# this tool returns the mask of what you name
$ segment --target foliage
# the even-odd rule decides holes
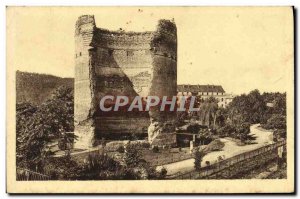
[[[176,115],[175,126],[181,126],[185,124],[184,121],[185,120],[189,119],[188,114],[186,111],[176,111]]]
[[[265,128],[270,129],[279,128],[286,129],[286,94],[276,93],[263,93],[262,96],[258,90],[252,90],[248,95],[244,94],[240,96],[235,97],[229,105],[222,113],[222,117],[218,115],[219,121],[217,132],[220,136],[229,136],[241,140],[242,143],[248,140],[254,140],[255,138],[250,135],[250,125],[256,123],[260,123]],[[273,107],[267,106],[267,103],[272,103]],[[224,120],[223,116],[228,117]]]
[[[286,114],[286,93],[264,93],[261,95],[258,90],[252,90],[248,95],[244,94],[240,96],[235,97],[226,109],[227,109],[229,117],[232,123],[239,123],[248,122],[252,124],[257,123],[265,123],[274,114],[279,114],[285,116]],[[272,103],[274,107],[268,107],[266,103]]]
[[[106,154],[101,153],[98,153],[94,154],[89,154],[88,159],[87,157],[87,162],[80,167],[79,171],[77,176],[73,176],[77,178],[75,179],[88,180],[107,179],[122,178],[120,172],[122,168],[119,163]]]
[[[250,126],[251,124],[247,122],[243,122],[245,123],[238,124],[236,125],[235,130],[235,135],[234,137],[238,139],[243,143],[248,140],[252,140],[256,139],[254,137],[250,135]]]
[[[137,150],[140,148],[135,145],[136,144],[129,144],[131,143],[127,144],[125,148],[124,161],[127,167],[134,167],[138,166],[139,162],[140,164],[141,159],[141,155],[140,150]]]
[[[228,111],[229,117],[232,123],[236,123],[240,124],[246,122],[248,122],[252,124],[255,123],[259,123],[264,115],[265,112],[267,108],[263,98],[260,94],[258,90],[253,90],[255,91],[251,91],[248,95],[243,94],[240,96],[235,97],[228,107]]]
[[[117,148],[117,152],[122,153],[126,152],[125,151],[124,146],[120,146]]]
[[[159,147],[157,146],[153,146],[152,151],[155,153],[159,153]]]
[[[216,121],[215,125],[216,129],[225,125],[226,123],[227,116],[228,112],[227,114],[227,109],[225,109],[221,107],[220,109],[219,107],[216,113]]]
[[[270,119],[267,120],[266,124],[262,124],[263,128],[270,129],[286,129],[286,116],[278,114],[273,114]]]
[[[206,154],[207,153],[213,151],[218,151],[222,149],[225,145],[220,139],[216,139],[214,140],[207,145],[203,150]]]
[[[194,153],[194,160],[195,158],[194,163],[194,168],[197,170],[195,171],[200,171],[201,167],[201,163],[204,156],[207,155],[202,151],[198,149],[200,148],[196,148],[195,152]]]
[[[45,172],[51,175],[52,179],[67,180],[94,180],[117,179],[122,179],[124,175],[123,173],[122,166],[116,161],[110,157],[106,154],[102,153],[89,153],[86,160],[84,163],[79,163],[72,159],[63,157],[59,158],[50,158],[47,160],[47,164],[45,167]]]
[[[198,134],[198,133],[201,128],[202,127],[198,124],[191,124],[187,127],[187,131],[193,134]]]
[[[17,124],[17,151],[18,163],[23,162],[29,167],[36,169],[37,165],[40,169],[44,160],[49,154],[47,144],[54,139],[58,139],[62,132],[70,132],[74,130],[73,123],[73,111],[74,107],[73,100],[73,91],[71,88],[61,87],[54,92],[51,98],[38,107],[35,107],[30,104],[17,104],[17,118],[16,116]]]
[[[233,136],[233,135],[235,131],[235,129],[233,125],[229,123],[226,123],[225,125],[217,129],[217,134],[221,137],[229,137]]]
[[[164,179],[166,176],[168,171],[167,170],[165,167],[162,167],[161,171],[160,171],[158,179],[159,178],[160,179]]]
[[[227,123],[222,127],[217,129],[217,133],[218,133],[220,137],[232,137],[238,139],[242,142],[244,142],[248,140],[252,140],[256,139],[254,137],[250,135],[250,126],[251,124],[247,122],[243,122],[245,123],[237,123],[235,124],[231,123]]]
[[[214,135],[212,134],[214,134],[213,130],[205,128],[201,128],[198,132],[198,135],[201,141],[202,140],[205,142],[211,142],[211,139],[212,141]]]
[[[200,120],[203,125],[206,125],[211,128],[215,128],[217,116],[218,104],[217,104],[218,102],[216,98],[212,97],[209,98],[205,100],[200,100],[203,102],[201,103],[200,104],[200,110],[198,113],[199,120]]]
[[[269,112],[272,114],[277,114],[286,115],[286,93],[281,93],[277,92],[275,93],[263,93],[262,95],[264,99],[265,103],[273,103],[273,107],[270,107],[268,111]]]
[[[63,157],[55,157],[57,158],[50,157],[45,160],[45,163],[43,168],[43,172],[51,177],[51,179],[55,180],[60,179],[58,180],[69,179],[74,178],[78,175],[79,167],[78,163],[76,161],[72,160],[70,156],[65,156]]]
[[[78,163],[70,158],[63,157],[59,158],[51,158],[47,159],[47,163],[44,168],[46,173],[52,177],[52,179],[65,180],[125,180],[148,179],[163,179],[166,175],[166,171],[157,172],[154,167],[151,167],[149,163],[141,160],[137,161],[140,162],[135,166],[130,167],[122,164],[118,161],[114,159],[107,154],[103,152],[96,153],[92,153],[88,154],[87,159],[83,162]]]
[[[74,132],[61,132],[60,136],[59,137],[58,145],[59,149],[64,150],[67,156],[68,155],[70,154],[70,151],[73,147],[74,141],[78,139],[78,136],[75,135]]]
[[[273,141],[277,141],[277,139],[281,138],[287,139],[286,138],[286,129],[276,129],[274,132],[274,137],[276,140]]]

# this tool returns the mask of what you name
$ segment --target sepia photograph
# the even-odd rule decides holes
[[[295,166],[294,91],[294,7],[288,7],[78,7],[23,7],[7,6],[6,10],[7,60],[7,120],[7,193],[231,193],[291,193],[295,191],[294,182]]]

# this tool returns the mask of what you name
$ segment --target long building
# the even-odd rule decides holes
[[[231,94],[227,94],[221,85],[195,85],[184,84],[180,85],[177,85],[177,95],[180,96],[200,96],[200,98],[204,100],[209,98],[212,97],[216,98],[218,101],[218,106],[221,107],[225,108],[232,100],[235,97]]]

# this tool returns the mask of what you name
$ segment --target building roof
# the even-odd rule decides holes
[[[180,92],[214,92],[225,93],[225,92],[221,85],[194,85],[184,84],[182,85],[177,85],[177,91]]]

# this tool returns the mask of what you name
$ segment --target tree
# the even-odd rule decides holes
[[[121,169],[121,167],[119,163],[112,158],[106,154],[100,153],[91,154],[93,153],[89,154],[87,162],[81,168],[80,175],[80,179],[90,180],[105,179],[119,178],[123,175],[119,175],[117,171]]]
[[[209,98],[203,101],[200,105],[200,110],[198,113],[199,118],[202,125],[205,125],[212,128],[215,128],[217,115],[218,106],[217,102],[218,102],[216,98],[212,97]]]
[[[49,154],[49,150],[47,145],[51,140],[59,138],[60,132],[72,132],[74,129],[74,114],[73,91],[71,88],[61,87],[56,90],[52,95],[51,98],[39,106],[38,107],[34,107],[28,104],[24,110],[21,105],[17,105],[17,130],[18,140],[17,144],[18,164],[24,164],[23,166],[34,169],[42,169],[43,162],[45,161],[45,157],[43,157],[43,154]],[[24,114],[29,116],[24,120]]]
[[[201,164],[202,160],[205,155],[206,154],[202,151],[198,149],[200,148],[197,147],[194,154],[194,169],[195,167],[196,171],[200,171],[201,167]]]
[[[70,155],[70,152],[73,147],[74,141],[78,139],[78,136],[75,135],[74,132],[61,132],[59,139],[58,145],[59,149],[63,150],[65,151],[65,155]]]
[[[131,143],[127,144],[125,148],[124,161],[127,167],[134,167],[138,166],[138,165],[141,161],[141,157],[140,150],[138,150],[138,147],[134,144],[129,144]]]
[[[225,125],[217,129],[217,132],[220,137],[225,137],[234,135],[235,131],[235,129],[233,125],[229,123],[226,123]]]
[[[241,141],[243,143],[247,140],[251,140],[255,139],[254,137],[250,135],[250,125],[252,125],[248,122],[244,122],[246,123],[237,124],[235,127],[235,137]]]
[[[264,128],[269,129],[286,129],[286,116],[279,114],[273,114],[267,121],[267,123],[263,125]]]
[[[26,142],[26,140],[28,137],[29,129],[28,122],[28,118],[32,117],[37,110],[37,107],[30,103],[26,102],[24,103],[17,103],[16,106],[16,151],[17,163],[20,165],[24,156],[24,152],[22,150],[22,143]]]
[[[264,128],[271,129],[286,129],[286,93],[263,93],[262,96],[257,89],[252,91],[248,94],[243,94],[234,98],[232,102],[227,106],[223,113],[222,113],[220,109],[216,112],[217,118],[217,126],[218,124],[217,133],[221,136],[230,136],[241,140],[242,143],[248,140],[254,140],[255,138],[250,135],[250,124],[260,123]],[[271,103],[274,105],[268,108],[267,103]],[[280,133],[280,134],[284,135],[284,133]],[[225,118],[222,116],[225,115]]]
[[[225,125],[227,116],[227,109],[221,108],[219,108],[216,113],[216,127],[221,127]]]
[[[257,89],[252,91],[248,94],[249,95],[243,94],[234,98],[227,108],[229,115],[230,118],[233,123],[239,123],[248,122],[252,124],[257,123],[259,123],[262,119],[267,109],[267,108],[262,95],[261,96],[259,92]]]

